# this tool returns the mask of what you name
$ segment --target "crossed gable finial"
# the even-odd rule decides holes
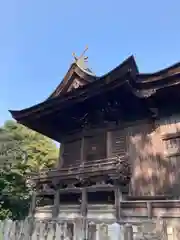
[[[74,58],[75,62],[76,62],[81,59],[83,58],[84,61],[87,61],[88,59],[88,57],[84,56],[84,55],[88,49],[88,47],[87,45],[85,49],[79,57],[78,58],[74,52],[72,54]]]

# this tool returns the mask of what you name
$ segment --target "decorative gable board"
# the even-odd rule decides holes
[[[77,77],[75,77],[71,82],[70,86],[68,87],[67,92],[69,92],[83,86],[88,83],[86,83],[86,82],[81,79]]]
[[[80,78],[78,75],[74,74],[67,80],[66,78],[66,80],[64,79],[59,87],[56,91],[51,97],[56,97],[62,94],[63,93],[65,93],[83,86],[83,85],[87,84],[87,82]]]
[[[62,93],[68,92],[79,87],[87,84],[94,81],[97,78],[94,76],[88,75],[88,73],[86,73],[77,66],[77,64],[72,64],[68,71],[61,82],[57,87],[53,93],[51,94],[49,98],[56,97],[60,95]]]

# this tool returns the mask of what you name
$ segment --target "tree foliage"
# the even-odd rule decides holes
[[[49,168],[53,167],[57,160],[58,154],[58,150],[54,142],[48,138],[38,133],[27,128],[22,125],[18,124],[13,121],[6,121],[4,125],[4,129],[11,134],[14,140],[18,145],[20,149],[26,156],[23,157],[27,158],[27,162],[30,171],[34,171],[37,172],[43,169],[44,168]]]
[[[38,172],[44,168],[49,168],[53,167],[56,163],[58,156],[58,150],[54,142],[46,137],[23,126],[13,121],[7,121],[1,129],[0,127],[0,195],[0,219],[3,219],[7,217],[14,219],[21,219],[27,215],[28,210],[31,191],[31,187],[27,183],[27,175],[31,172]]]

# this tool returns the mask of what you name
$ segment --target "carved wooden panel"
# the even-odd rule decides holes
[[[84,151],[85,161],[90,161],[95,160],[102,159],[106,158],[106,134],[105,132],[103,133],[92,136],[85,137],[84,142]]]
[[[122,130],[112,131],[111,134],[111,156],[113,156],[113,157],[118,155],[123,156],[126,154],[127,150],[126,135],[126,130],[124,129],[120,129]]]
[[[80,161],[81,147],[81,139],[76,139],[76,140],[69,142],[64,143],[63,156],[63,167],[66,167],[76,163],[78,161]]]
[[[68,92],[83,86],[85,84],[81,79],[77,78],[75,78],[72,82],[67,91]]]

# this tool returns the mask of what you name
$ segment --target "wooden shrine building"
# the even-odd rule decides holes
[[[110,72],[100,77],[97,76],[86,66],[86,57],[82,56],[73,63],[57,88],[45,101],[31,107],[18,111],[10,111],[13,117],[20,123],[60,143],[60,154],[57,168],[47,171],[43,171],[34,177],[36,184],[36,198],[43,195],[43,200],[39,201],[37,206],[34,206],[34,213],[36,217],[40,217],[68,219],[83,218],[83,227],[85,227],[88,221],[100,221],[103,217],[104,221],[122,221],[153,218],[160,216],[165,218],[176,219],[180,217],[180,119],[180,62],[174,65],[155,73],[149,74],[140,73],[133,56],[130,57]]]

